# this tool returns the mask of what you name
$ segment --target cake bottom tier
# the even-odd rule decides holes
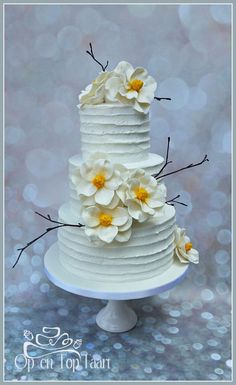
[[[63,227],[58,230],[59,257],[64,268],[79,277],[101,281],[105,281],[120,282],[144,280],[151,277],[159,275],[168,269],[173,262],[173,256],[175,244],[174,238],[175,222],[175,209],[171,206],[165,205],[162,216],[158,218],[154,217],[147,222],[134,225],[131,237],[129,241],[124,243],[120,243],[116,241],[111,244],[99,245],[95,245],[87,238],[83,228],[69,227]],[[67,203],[62,206],[59,210],[59,221],[66,223],[78,223],[79,219],[71,209],[71,206]]]

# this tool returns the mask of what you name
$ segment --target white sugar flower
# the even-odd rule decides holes
[[[117,66],[114,70],[111,77],[107,80],[105,85],[106,93],[106,100],[111,102],[120,101],[121,103],[133,105],[136,110],[140,112],[147,113],[149,109],[150,105],[154,98],[154,94],[157,85],[153,77],[149,76],[147,72],[144,68],[140,67],[135,69],[128,62],[122,61]]]
[[[132,219],[129,215],[127,209],[123,207],[117,207],[113,210],[98,206],[92,206],[83,208],[82,213],[82,219],[85,225],[85,233],[93,242],[102,241],[106,243],[110,243],[114,240],[121,242],[124,242],[128,241],[131,235],[131,231]]]
[[[140,222],[143,222],[150,218],[150,216],[157,215],[162,215],[162,209],[165,204],[166,192],[166,186],[162,183],[158,183],[155,178],[145,173],[145,171],[141,169],[138,169],[130,173],[130,177],[126,181],[122,183],[117,192],[118,195],[124,204],[128,209],[129,214],[135,219]]]
[[[74,170],[71,176],[71,180],[74,185],[83,205],[90,206],[95,204],[99,204],[105,206],[110,205],[110,208],[114,208],[119,203],[119,199],[116,195],[115,192],[118,188],[122,182],[121,173],[123,169],[122,165],[112,164],[109,160],[105,159],[97,159],[101,154],[96,154],[87,161],[81,164],[78,168]]]
[[[192,248],[192,243],[191,243],[189,238],[185,234],[185,229],[182,229],[176,226],[175,235],[175,241],[176,245],[175,249],[175,253],[181,263],[187,263],[191,262],[196,264],[199,263],[199,255],[198,251]]]
[[[84,91],[83,90],[79,96],[80,105],[83,106],[84,104],[88,104],[92,105],[101,104],[105,102],[105,84],[111,75],[111,72],[101,72],[97,78],[91,83],[93,84],[89,84]]]

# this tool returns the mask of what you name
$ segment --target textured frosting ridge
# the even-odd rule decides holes
[[[130,106],[125,106],[121,104],[105,104],[93,106],[84,106],[79,110],[80,118],[81,146],[83,159],[88,159],[94,152],[105,152],[112,161],[119,161],[120,163],[131,162],[148,159],[148,155],[150,148],[149,125],[149,114],[144,114],[135,110]]]
[[[145,279],[162,273],[170,266],[173,260],[175,220],[175,209],[171,206],[165,205],[163,212],[163,216],[159,218],[153,218],[144,224],[135,224],[133,233],[129,241],[122,244],[115,242],[105,247],[101,246],[93,245],[86,236],[82,228],[61,228],[58,233],[60,256],[60,261],[68,270],[77,275],[89,277],[97,280],[118,281],[136,280]],[[59,221],[70,221],[70,223],[77,223],[79,218],[68,204],[64,204],[59,211]]]

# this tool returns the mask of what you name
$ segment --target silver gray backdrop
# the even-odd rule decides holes
[[[229,5],[7,5],[5,9],[5,141],[6,275],[6,379],[39,380],[87,380],[127,380],[225,380],[231,378],[230,324],[230,254],[231,232],[230,214],[231,110],[231,11]],[[56,216],[58,208],[68,198],[68,158],[80,151],[78,105],[78,93],[98,75],[99,68],[85,52],[90,41],[98,58],[104,63],[109,58],[109,69],[113,69],[120,60],[127,60],[135,66],[144,66],[158,82],[157,95],[173,98],[171,102],[153,102],[151,109],[151,138],[152,152],[165,155],[167,136],[171,137],[170,159],[174,161],[169,169],[201,160],[206,153],[211,161],[198,168],[165,178],[169,199],[179,193],[188,207],[176,206],[178,224],[186,229],[200,253],[200,264],[192,267],[185,281],[175,289],[158,296],[131,302],[139,316],[138,327],[127,333],[115,335],[99,330],[95,323],[95,314],[103,305],[101,301],[78,297],[53,286],[43,272],[43,255],[57,234],[50,234],[25,252],[16,268],[12,269],[18,249],[45,230],[46,223],[34,214],[35,210]],[[83,348],[92,355],[110,357],[112,364],[111,370],[80,370],[73,374],[70,370],[17,370],[14,364],[14,357],[22,351],[24,329],[40,334],[42,326],[58,326],[75,338],[83,337]]]

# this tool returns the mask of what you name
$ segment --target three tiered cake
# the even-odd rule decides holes
[[[58,231],[58,243],[61,263],[65,269],[78,276],[90,280],[119,282],[144,280],[151,277],[160,275],[170,267],[176,257],[183,263],[198,262],[198,252],[194,249],[184,230],[176,227],[175,208],[166,203],[166,188],[160,177],[164,162],[161,156],[150,153],[149,118],[149,107],[154,98],[156,83],[143,67],[134,69],[128,62],[120,62],[112,72],[104,71],[79,96],[80,131],[82,148],[82,156],[76,155],[69,159],[70,200],[59,209],[59,221],[63,223],[81,223],[84,227],[61,227]]]

